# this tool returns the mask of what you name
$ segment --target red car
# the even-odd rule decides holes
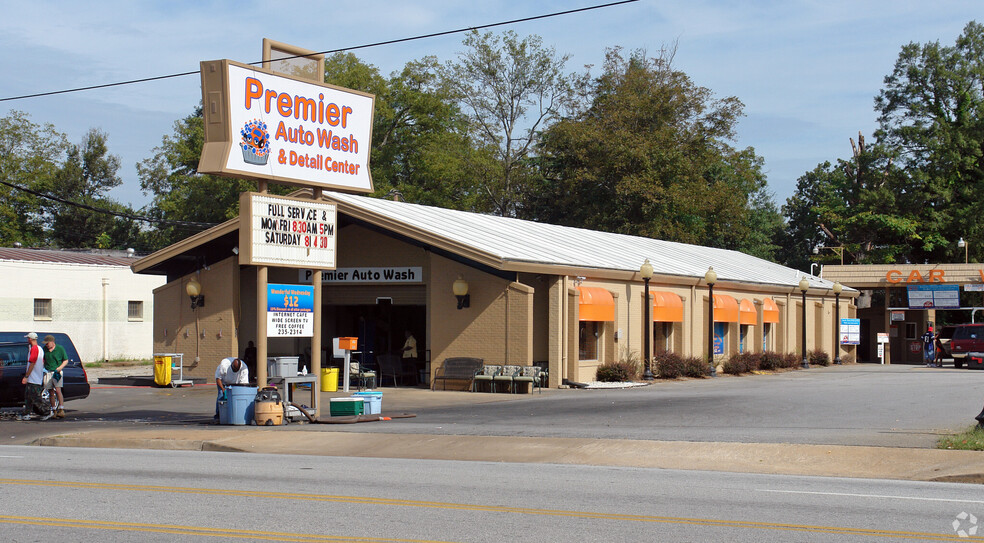
[[[957,368],[962,367],[965,361],[969,362],[968,357],[970,353],[984,355],[984,323],[974,323],[957,325],[954,329],[952,337],[949,343],[949,350],[954,360],[954,364]]]

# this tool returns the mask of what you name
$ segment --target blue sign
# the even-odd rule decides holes
[[[911,285],[907,287],[909,307],[911,309],[925,309],[942,308],[955,309],[960,308],[960,295],[959,285],[955,285],[936,284],[934,285]]]
[[[314,303],[313,286],[282,284],[268,284],[267,301],[267,312],[313,312]]]
[[[840,321],[840,335],[839,342],[843,345],[860,345],[860,319],[854,318],[842,318]]]
[[[727,331],[727,323],[716,323],[714,325],[714,330],[713,334],[714,338],[713,354],[718,355],[724,355],[725,335]]]

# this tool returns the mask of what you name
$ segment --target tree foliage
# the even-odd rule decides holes
[[[476,210],[504,216],[516,216],[524,193],[535,178],[530,159],[538,132],[546,128],[574,103],[576,78],[566,75],[563,70],[569,56],[558,56],[553,48],[544,47],[540,36],[532,35],[522,39],[515,33],[510,31],[498,36],[491,33],[481,34],[473,30],[462,43],[466,48],[455,61],[448,61],[440,71],[444,86],[451,92],[459,107],[469,115],[470,126],[478,152],[488,151],[495,160],[482,160],[476,165],[480,167]]]
[[[4,184],[0,186],[0,244],[7,246],[17,242],[27,246],[36,246],[45,243],[47,238],[46,228],[51,222],[42,212],[42,199],[14,187],[22,187],[37,190],[50,185],[60,166],[67,144],[65,136],[57,131],[52,124],[40,125],[31,122],[28,113],[13,110],[7,116],[0,118],[0,179]]]
[[[816,246],[821,254],[813,259],[839,264],[833,251],[844,251],[844,263],[942,262],[960,258],[956,240],[961,237],[968,239],[971,249],[983,255],[984,227],[978,219],[984,215],[984,27],[971,21],[953,46],[942,46],[939,42],[905,45],[875,102],[880,126],[875,144],[867,148],[860,133],[857,144],[852,140],[853,158],[822,163],[799,179],[796,192],[782,209],[787,222],[781,262],[806,269],[809,250]]]
[[[529,217],[543,221],[691,243],[747,250],[765,257],[773,253],[772,232],[779,224],[778,214],[765,189],[762,161],[751,149],[735,149],[729,144],[744,107],[736,97],[715,99],[709,89],[696,85],[686,74],[672,67],[673,50],[665,50],[656,58],[640,50],[625,56],[621,49],[609,49],[601,76],[587,82],[583,90],[589,105],[576,115],[563,119],[543,132],[540,147],[543,180],[526,204]]]

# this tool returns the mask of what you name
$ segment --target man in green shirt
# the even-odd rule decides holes
[[[68,363],[68,358],[64,347],[56,344],[53,335],[47,335],[44,339],[45,346],[44,353],[44,370],[53,374],[48,386],[54,389],[55,394],[49,394],[51,405],[51,411],[56,418],[64,418],[64,400],[62,391],[63,381],[63,376],[62,371]]]

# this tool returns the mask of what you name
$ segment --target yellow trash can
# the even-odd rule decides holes
[[[156,385],[163,387],[170,385],[172,379],[171,375],[172,363],[172,357],[168,356],[155,356],[154,359],[155,363],[154,372],[154,380]]]
[[[321,383],[320,391],[325,392],[337,392],[339,368],[322,368]]]

